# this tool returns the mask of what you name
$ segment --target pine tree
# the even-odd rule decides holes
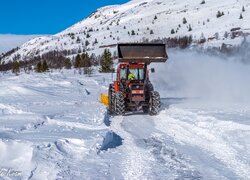
[[[18,61],[14,61],[12,65],[12,73],[15,73],[17,76],[20,71],[20,65]]]
[[[85,54],[84,52],[81,56],[81,67],[90,67],[91,65],[90,57],[89,56],[87,52]]]
[[[79,36],[78,35],[76,42],[76,43],[80,44],[78,43],[81,43],[81,40]]]
[[[49,70],[46,60],[43,60],[42,67],[42,72],[45,72]]]
[[[88,40],[87,41],[86,39],[85,44],[86,47],[90,44]]]
[[[66,58],[64,61],[64,67],[67,69],[71,69],[72,64],[69,58]]]
[[[150,30],[150,34],[154,34],[153,30]]]
[[[112,64],[113,66],[113,62],[112,60],[110,51],[107,49],[105,49],[104,52],[101,57],[101,67],[100,72],[107,73],[107,72],[111,72],[113,71]]]
[[[36,68],[36,72],[41,73],[42,71],[42,64],[40,60],[37,64]]]
[[[157,16],[155,14],[154,20],[158,19],[157,18]]]
[[[95,38],[94,44],[97,44],[98,42],[99,41]]]
[[[81,58],[80,54],[77,54],[76,58],[75,59],[74,67],[76,68],[80,68],[81,62]]]
[[[175,30],[173,28],[171,31],[171,34],[175,34]]]
[[[245,7],[243,5],[242,10],[242,12],[245,12]]]
[[[239,19],[243,19],[243,15],[241,13]]]
[[[184,16],[183,20],[183,24],[186,24],[187,22],[186,18]]]
[[[133,29],[131,32],[131,35],[135,35],[135,31]]]
[[[192,31],[192,28],[190,24],[189,25],[188,31]]]
[[[218,11],[216,15],[217,19],[218,18],[224,15],[224,12],[222,12]]]

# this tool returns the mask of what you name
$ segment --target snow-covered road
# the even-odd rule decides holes
[[[156,81],[155,85],[161,92],[162,107],[159,116],[150,116],[140,112],[134,113],[129,113],[124,116],[110,117],[106,112],[106,108],[98,102],[100,93],[106,91],[110,78],[109,74],[100,74],[96,73],[91,77],[86,77],[73,70],[62,70],[64,71],[41,74],[34,73],[28,74],[22,73],[18,76],[11,74],[0,74],[0,179],[11,179],[4,170],[18,171],[20,176],[15,179],[159,179],[250,179],[250,104],[246,101],[240,102],[217,102],[196,98],[184,98],[167,96],[163,88],[158,84],[161,79]]]
[[[212,112],[212,108],[207,109],[200,106],[192,109],[188,108],[191,104],[179,99],[169,99],[168,101],[173,103],[169,104],[164,100],[165,104],[160,114],[156,117],[152,117],[141,114],[135,114],[122,117],[116,117],[112,119],[111,130],[120,135],[123,140],[123,144],[120,148],[125,156],[118,162],[122,162],[121,166],[124,172],[124,179],[164,179],[250,179],[250,154],[249,152],[250,144],[249,140],[250,136],[250,119],[249,114],[238,114],[237,110],[228,112],[224,110],[218,109]],[[232,107],[237,109],[237,106]]]

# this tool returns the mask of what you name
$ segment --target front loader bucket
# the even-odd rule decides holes
[[[166,47],[165,44],[161,44],[143,43],[125,43],[121,44],[118,44],[118,54],[119,62],[141,63],[148,63],[148,64],[152,62],[166,62],[166,61],[168,58],[166,51]]]

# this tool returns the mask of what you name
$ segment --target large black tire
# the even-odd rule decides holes
[[[150,92],[154,91],[154,88],[151,82],[149,80],[146,85],[146,89],[149,93]]]
[[[160,103],[160,96],[158,92],[154,91],[150,92],[149,109],[148,107],[149,115],[157,115],[159,113],[161,101]]]
[[[155,90],[154,89],[154,88],[151,82],[149,81],[148,81],[145,86],[145,91],[146,99],[147,103],[150,99],[150,93]]]
[[[114,100],[115,102],[115,92],[114,85],[112,84],[110,84],[108,94],[109,100],[109,104],[108,109],[110,114],[113,115],[115,111],[114,102],[115,104]]]
[[[142,107],[143,113],[148,114],[149,110],[149,107],[148,106],[144,106]]]
[[[118,115],[124,115],[125,113],[125,102],[124,97],[122,92],[119,92],[115,94],[114,105],[115,114]]]

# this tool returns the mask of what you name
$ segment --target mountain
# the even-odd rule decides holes
[[[250,35],[250,4],[249,0],[229,0],[225,1],[203,0],[133,0],[125,4],[108,6],[98,9],[85,19],[80,22],[57,34],[50,36],[39,37],[31,40],[22,45],[19,50],[4,58],[5,63],[15,58],[21,60],[27,60],[36,56],[52,51],[60,51],[65,55],[71,57],[85,50],[91,53],[98,55],[103,52],[103,47],[121,42],[142,42],[166,38],[171,38],[187,36],[192,36],[193,43],[203,47],[221,47],[222,44],[235,45],[241,44],[246,36]]]
[[[4,53],[12,49],[17,47],[30,40],[38,36],[41,36],[39,35],[22,35],[6,34],[0,34],[0,54],[3,53]]]

